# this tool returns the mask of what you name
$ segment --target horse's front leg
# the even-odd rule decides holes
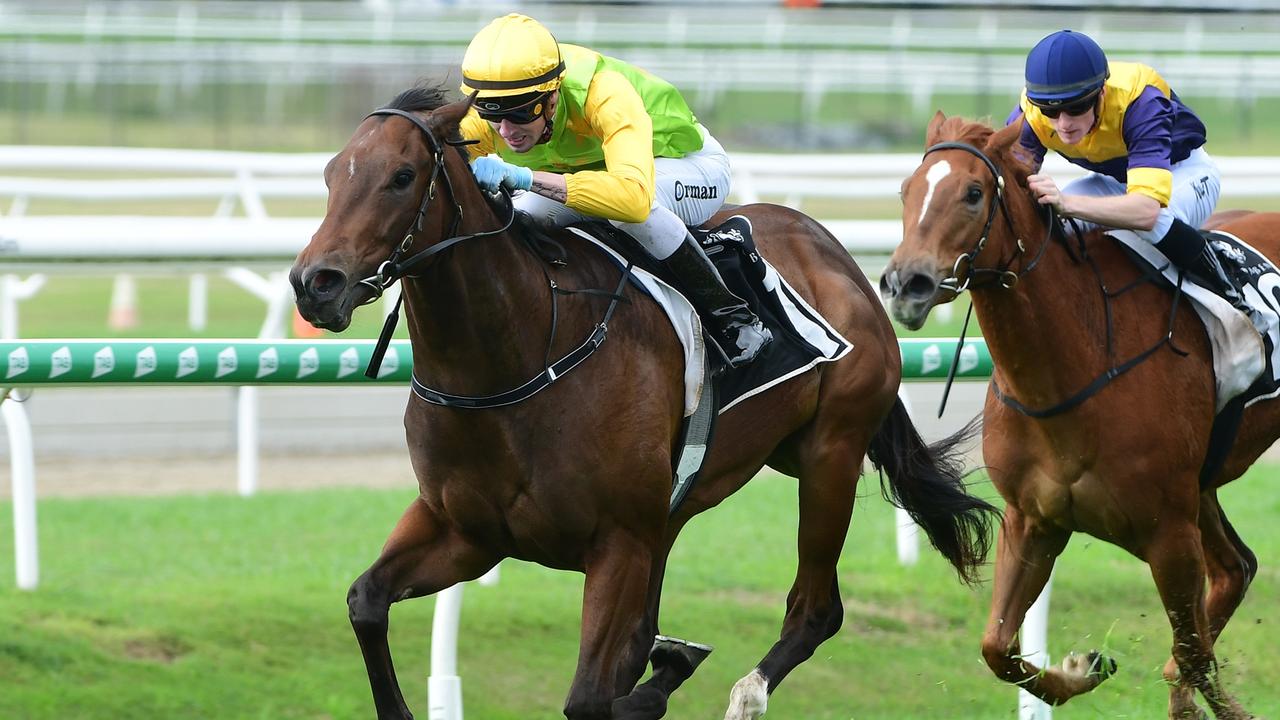
[[[1071,655],[1063,661],[1062,667],[1038,668],[1022,656],[1018,635],[1027,612],[1047,584],[1055,561],[1070,539],[1070,531],[1028,516],[1015,506],[1008,504],[998,539],[992,603],[982,646],[984,658],[992,671],[1001,679],[1017,685],[1049,704],[1062,704],[1072,697],[1093,689],[1114,671],[1114,661],[1095,652],[1084,655]]]
[[[632,689],[630,693],[616,700],[613,705],[613,720],[656,720],[665,716],[669,698],[693,673],[712,650],[711,646],[679,639],[659,636],[659,617],[663,578],[670,551],[680,525],[668,525],[667,537],[662,551],[656,554],[651,570],[644,618],[637,628],[635,642],[642,645],[650,643],[649,660],[652,665],[652,674],[648,680]],[[626,678],[619,678],[620,687]]]
[[[615,699],[629,692],[643,673],[652,644],[652,634],[644,632],[647,591],[654,562],[655,543],[646,542],[628,531],[619,529],[606,535],[587,559],[583,599],[582,624],[578,664],[564,710],[565,716],[571,720],[607,720],[613,717],[611,708]]]
[[[415,499],[401,517],[374,564],[353,583],[348,594],[349,616],[364,658],[378,718],[404,720],[412,718],[397,682],[387,639],[389,607],[393,602],[434,593],[460,582],[478,577],[495,564],[498,558],[474,547],[436,517],[421,499]]]

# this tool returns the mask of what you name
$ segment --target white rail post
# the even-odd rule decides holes
[[[115,276],[111,298],[108,319],[108,326],[114,330],[125,330],[135,328],[138,324],[138,303],[136,282],[131,274],[121,273]]]
[[[38,552],[36,524],[35,477],[30,424],[22,404],[10,397],[6,400],[0,394],[0,412],[3,416],[8,433],[12,481],[16,582],[20,590],[34,590],[38,583]]]
[[[237,487],[240,495],[246,497],[255,495],[258,484],[258,466],[259,435],[258,410],[259,388],[252,386],[240,386],[236,392],[237,468]]]
[[[1027,613],[1020,632],[1020,644],[1023,656],[1029,661],[1042,668],[1047,666],[1050,660],[1047,645],[1047,630],[1052,578],[1052,572],[1041,593]],[[1019,689],[1019,720],[1049,720],[1052,716],[1052,707],[1022,689]]]
[[[431,668],[428,680],[428,696],[429,720],[463,720],[463,704],[461,690],[461,680],[457,670],[457,645],[464,583],[459,583],[439,593],[436,600],[431,638]],[[501,565],[496,565],[476,581],[483,586],[497,585]]]
[[[896,542],[898,560],[901,565],[910,566],[917,564],[919,556],[919,528],[906,510],[895,506]],[[901,385],[898,394],[909,416],[913,416],[912,405],[905,385]]]
[[[208,314],[208,283],[207,276],[203,273],[193,273],[189,281],[188,327],[194,332],[202,332],[207,328]]]
[[[428,720],[463,720],[461,681],[457,671],[457,639],[464,583],[458,583],[437,594],[431,637],[431,673],[428,679]]]

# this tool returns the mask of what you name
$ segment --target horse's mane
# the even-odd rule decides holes
[[[449,103],[450,99],[443,83],[424,80],[412,87],[401,92],[384,107],[388,109],[402,110],[407,112],[424,111],[431,111]]]
[[[401,92],[381,108],[399,110],[407,112],[431,112],[452,102],[444,82],[420,80],[416,85]],[[443,128],[447,134],[445,141],[456,141],[461,138],[457,127]],[[469,159],[466,150],[455,142],[448,142],[465,162]]]

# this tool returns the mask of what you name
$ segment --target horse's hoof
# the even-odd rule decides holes
[[[649,658],[655,670],[660,667],[668,667],[686,677],[690,676],[697,667],[713,650],[712,646],[706,645],[668,636],[658,635],[655,639]]]
[[[755,720],[764,715],[767,709],[768,695],[768,681],[757,668],[736,683],[731,692],[729,704],[724,720]]]
[[[1062,661],[1062,670],[1069,675],[1084,679],[1091,687],[1095,687],[1115,673],[1118,668],[1116,661],[1112,658],[1104,655],[1097,651],[1091,651],[1087,654],[1071,653]]]

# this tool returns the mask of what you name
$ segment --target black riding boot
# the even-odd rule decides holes
[[[691,234],[687,234],[685,240],[673,254],[661,262],[675,277],[679,286],[711,329],[730,366],[737,367],[750,363],[772,339],[771,333],[743,300],[728,290],[714,265]]]
[[[1184,270],[1188,276],[1198,284],[1211,290],[1225,299],[1234,307],[1248,315],[1250,311],[1241,294],[1241,289],[1226,272],[1213,249],[1201,232],[1182,221],[1175,219],[1168,232],[1156,245],[1176,265]]]
[[[1180,220],[1175,219],[1168,232],[1156,245],[1173,263],[1183,269],[1188,277],[1198,284],[1218,294],[1246,316],[1260,333],[1266,333],[1269,323],[1265,317],[1247,304],[1242,295],[1242,289],[1224,269],[1217,255],[1202,233]]]

